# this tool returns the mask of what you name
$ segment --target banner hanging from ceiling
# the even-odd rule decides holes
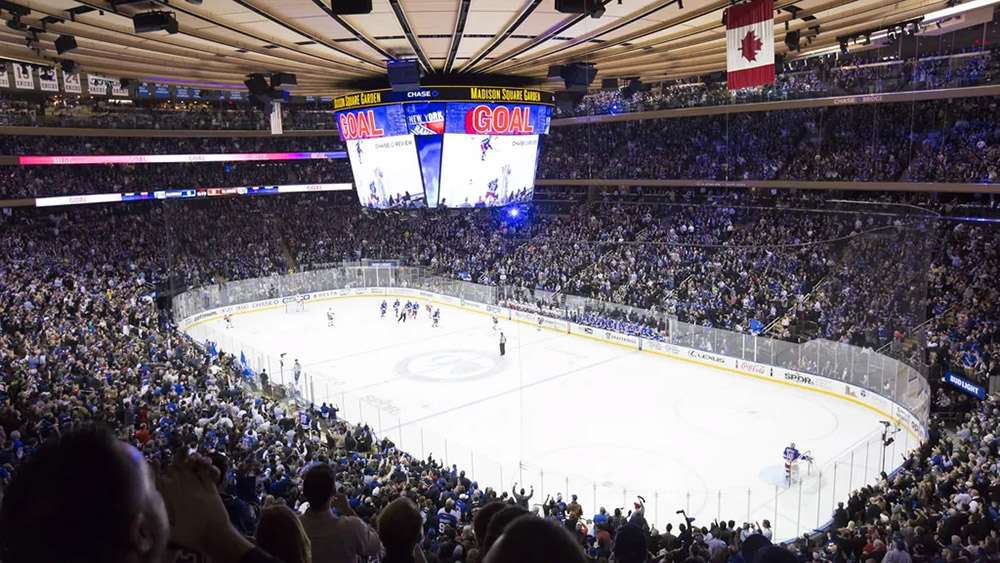
[[[725,11],[727,54],[727,83],[730,90],[773,84],[775,79],[774,54],[774,17],[773,0],[754,0],[747,3],[732,6]]]

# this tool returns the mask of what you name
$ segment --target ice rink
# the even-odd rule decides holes
[[[647,500],[647,518],[656,523],[677,522],[680,508],[705,525],[717,517],[739,521],[771,519],[777,537],[788,537],[827,521],[837,500],[846,500],[849,491],[874,480],[880,467],[879,413],[831,396],[533,326],[501,319],[500,327],[507,337],[507,356],[500,357],[491,319],[480,313],[441,304],[441,325],[434,329],[422,305],[418,318],[398,324],[391,309],[384,319],[379,319],[380,298],[354,295],[309,303],[304,312],[285,313],[284,308],[234,315],[231,330],[218,318],[189,329],[194,338],[216,340],[227,353],[266,354],[274,360],[286,352],[283,379],[290,382],[292,362],[298,358],[317,402],[333,402],[346,420],[365,422],[415,456],[433,455],[466,470],[482,485],[509,490],[515,482],[535,486],[534,504],[558,492],[578,495],[589,518],[599,506],[631,508],[637,494]],[[784,478],[781,452],[791,441],[817,459],[806,477],[788,486]],[[902,434],[887,456],[890,466],[914,439]],[[326,310],[335,311],[335,326],[327,327]],[[271,381],[283,378],[272,368]]]

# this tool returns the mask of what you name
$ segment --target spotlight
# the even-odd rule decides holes
[[[150,11],[152,12],[138,13],[133,16],[133,24],[135,33],[146,33],[164,30],[171,34],[176,34],[178,31],[178,23],[173,13],[161,11]]]
[[[27,26],[21,22],[20,16],[15,16],[6,22],[7,27],[16,31],[23,31],[27,30]]]
[[[520,212],[518,208],[517,207],[513,207],[508,210],[508,213],[509,217],[513,218],[517,218],[519,216]]]
[[[59,55],[73,50],[77,48],[77,43],[74,36],[67,35],[60,35],[55,39],[54,44]]]

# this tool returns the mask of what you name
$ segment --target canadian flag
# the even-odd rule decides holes
[[[727,52],[727,83],[730,90],[774,83],[775,77],[774,59],[773,0],[754,0],[747,3],[736,5],[729,8],[725,12]]]

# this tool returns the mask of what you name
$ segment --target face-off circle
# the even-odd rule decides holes
[[[476,350],[457,350],[432,351],[405,358],[396,365],[396,371],[399,375],[415,379],[438,382],[448,382],[469,381],[486,378],[500,371],[499,363],[496,358]]]

